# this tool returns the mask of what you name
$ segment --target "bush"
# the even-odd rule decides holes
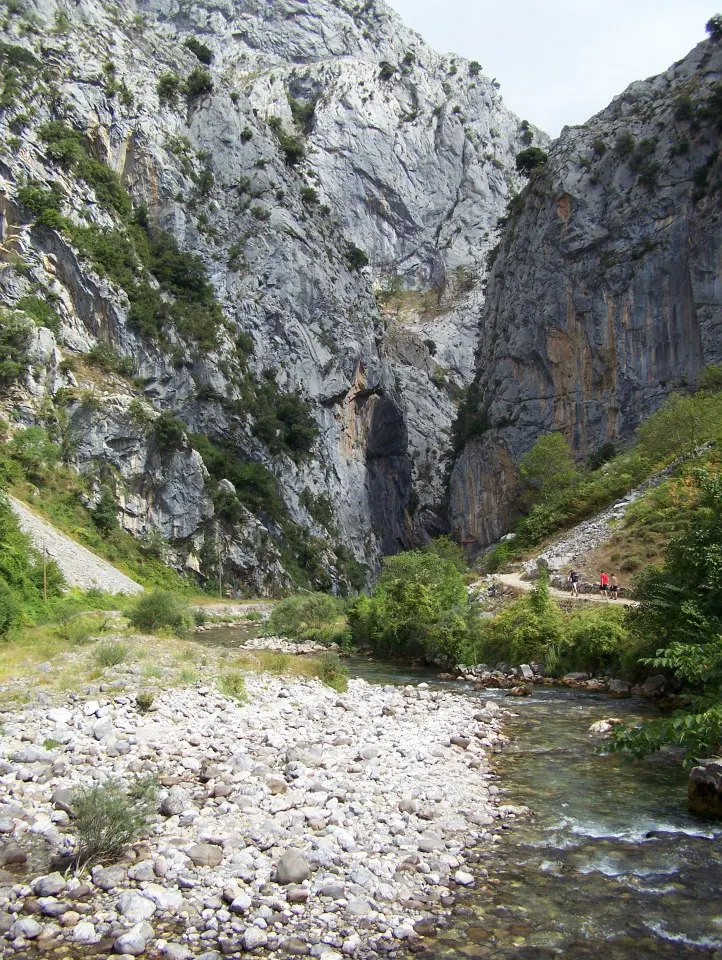
[[[57,335],[59,331],[59,317],[54,309],[47,300],[41,298],[33,295],[28,295],[19,299],[16,304],[16,308],[22,311],[34,321],[38,326],[47,328]]]
[[[129,655],[129,648],[121,642],[114,641],[104,643],[97,647],[93,653],[93,660],[96,665],[101,668],[107,668],[119,665],[127,660]]]
[[[541,170],[546,166],[548,159],[548,153],[537,147],[528,147],[518,153],[516,157],[516,170],[524,175],[529,176]]]
[[[346,615],[346,603],[338,598],[322,592],[288,597],[280,601],[275,607],[267,623],[266,632],[270,635],[279,635],[306,642],[314,642],[328,645],[332,643],[347,644],[349,637],[349,630]]]
[[[211,476],[216,483],[223,479],[228,479],[234,484],[238,500],[252,511],[265,513],[268,517],[276,521],[282,519],[285,514],[285,507],[280,495],[276,478],[264,465],[254,462],[243,462],[239,458],[237,449],[228,444],[216,443],[201,434],[189,434],[189,440],[193,448],[199,452]]]
[[[549,594],[547,578],[542,578],[529,594],[510,603],[497,616],[483,623],[483,638],[479,652],[485,662],[505,662],[515,664],[537,662],[542,662],[550,673],[558,666],[559,652],[563,637],[563,615]]]
[[[482,68],[480,63],[476,61],[471,61],[469,65],[469,75],[472,77],[477,77],[481,72]]]
[[[248,698],[245,684],[245,680],[242,674],[238,672],[228,672],[219,676],[218,683],[218,690],[225,696],[236,701],[241,704],[248,702]]]
[[[102,633],[108,629],[109,623],[107,617],[92,611],[84,611],[64,617],[57,625],[55,629],[60,638],[74,646],[83,646],[98,638]]]
[[[144,690],[146,691],[139,691],[136,696],[136,707],[140,713],[147,713],[151,708],[155,699],[155,695],[153,691]]]
[[[213,82],[211,76],[208,72],[198,68],[194,68],[185,81],[182,86],[182,91],[189,105],[202,96],[212,93],[213,89]]]
[[[61,186],[53,182],[47,188],[38,181],[30,181],[27,185],[23,186],[18,192],[17,198],[19,202],[33,212],[37,217],[48,211],[60,212],[65,195]]]
[[[661,464],[677,457],[691,454],[704,442],[718,438],[722,433],[722,396],[699,393],[695,395],[672,394],[668,397],[663,406],[639,428],[637,446],[639,453],[653,464]]]
[[[701,372],[698,383],[698,390],[703,393],[713,394],[722,392],[722,365],[708,365]]]
[[[164,628],[169,629],[179,636],[185,636],[193,626],[194,622],[192,612],[184,599],[167,591],[155,591],[144,593],[140,595],[129,617],[131,625],[135,628],[142,631],[152,633]]]
[[[625,159],[631,156],[635,147],[635,137],[628,131],[623,131],[616,138],[614,149],[617,156],[621,159]]]
[[[536,496],[543,502],[553,499],[561,491],[571,486],[578,478],[574,462],[569,445],[560,433],[551,433],[540,437],[533,446],[521,459],[519,471],[521,476],[533,489]]]
[[[716,42],[722,40],[722,14],[716,14],[707,22],[705,28],[707,33],[711,40]]]
[[[348,685],[348,673],[342,665],[337,653],[327,652],[323,656],[320,662],[318,676],[323,683],[339,692],[346,692]]]
[[[32,326],[25,317],[14,314],[0,312],[0,389],[6,390],[25,376],[30,362],[29,350],[32,339]]]
[[[91,348],[87,355],[88,362],[106,371],[115,373],[121,376],[128,377],[132,376],[134,368],[133,360],[129,357],[120,356],[110,344],[103,341],[100,341]]]
[[[392,64],[387,61],[380,62],[379,77],[382,81],[388,81],[393,78],[396,71],[396,69]]]
[[[452,561],[434,554],[418,551],[410,551],[384,560],[378,584],[370,597],[362,596],[350,607],[349,618],[354,642],[358,645],[369,645],[380,655],[403,656],[421,656],[431,659],[439,657],[467,663],[476,662],[477,646],[479,639],[479,619],[474,605],[467,592],[464,578]]]
[[[606,672],[625,672],[625,660],[630,644],[629,632],[625,625],[625,610],[618,608],[609,609],[600,605],[598,609],[584,610],[572,616],[565,625],[560,664],[566,670],[586,670],[593,673]]]
[[[163,411],[153,423],[153,431],[158,448],[164,453],[183,448],[186,441],[185,424],[167,411]]]
[[[211,49],[206,44],[194,37],[188,37],[184,42],[184,46],[192,52],[196,56],[199,61],[205,65],[210,65],[213,59],[213,55]]]
[[[19,622],[21,614],[21,608],[17,597],[3,577],[0,576],[0,638],[5,638],[12,628]]]
[[[75,815],[74,828],[77,836],[76,857],[78,865],[85,867],[95,864],[112,863],[119,859],[128,845],[146,833],[157,806],[157,788],[152,776],[134,780],[126,786],[120,780],[110,779],[101,784],[77,789],[72,795],[71,806]]]
[[[179,94],[182,88],[181,79],[178,75],[170,71],[166,71],[160,77],[156,89],[160,102],[173,106],[177,103]]]
[[[368,265],[369,259],[366,253],[358,247],[352,244],[347,247],[346,256],[347,261],[352,269],[360,269]]]
[[[114,496],[111,490],[107,486],[102,486],[98,502],[91,512],[92,519],[98,529],[102,532],[107,534],[118,528],[118,516],[117,518],[118,507]]]

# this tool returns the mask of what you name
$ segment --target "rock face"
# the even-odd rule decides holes
[[[435,54],[381,2],[356,7],[336,0],[189,3],[171,0],[106,5],[93,0],[66,11],[50,0],[32,0],[5,20],[0,67],[22,73],[13,104],[0,110],[0,304],[31,311],[33,296],[51,306],[55,321],[34,331],[25,381],[1,399],[19,428],[46,422],[49,397],[67,433],[72,464],[88,479],[92,504],[105,486],[115,495],[120,523],[135,536],[165,539],[170,561],[206,576],[214,550],[236,582],[262,592],[288,582],[279,546],[294,551],[291,529],[316,551],[305,572],[316,586],[341,585],[350,560],[374,567],[378,557],[440,532],[444,454],[458,390],[471,378],[483,259],[510,193],[519,186],[513,158],[525,144],[546,139],[505,110],[496,85],[467,60]],[[192,434],[208,436],[241,464],[245,480],[234,493],[210,475]],[[154,237],[164,236],[198,260],[178,270],[164,252],[149,255],[137,227]],[[180,419],[188,431],[171,439],[156,426],[159,411]],[[177,303],[189,292],[202,305],[181,323]],[[106,168],[116,172],[136,211],[123,199]],[[270,488],[277,483],[281,502],[272,508]]]
[[[651,414],[672,390],[693,386],[703,366],[722,360],[722,314],[719,132],[719,112],[722,47],[708,40],[660,76],[634,84],[583,127],[566,128],[551,147],[547,166],[532,175],[529,184],[510,206],[505,231],[491,273],[478,346],[477,373],[469,398],[476,425],[454,467],[451,485],[451,523],[462,538],[488,545],[509,529],[515,494],[515,466],[541,433],[561,431],[580,458],[616,438],[628,438],[640,421]]]

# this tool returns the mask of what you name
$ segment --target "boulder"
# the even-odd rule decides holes
[[[196,843],[187,852],[187,854],[195,866],[201,866],[216,867],[222,862],[223,856],[221,848],[217,845],[206,843]]]
[[[722,762],[707,762],[706,764],[697,766],[690,771],[688,785],[688,808],[691,812],[702,816],[722,819]]]
[[[114,943],[114,948],[117,953],[138,956],[144,953],[149,942],[154,935],[153,927],[146,921],[134,925],[130,930],[117,938]]]
[[[631,684],[626,681],[618,679],[611,679],[608,684],[608,690],[610,694],[620,698],[625,698],[631,696]]]
[[[284,853],[278,862],[276,869],[276,882],[285,885],[301,883],[310,876],[310,865],[304,855],[298,850],[291,848]]]

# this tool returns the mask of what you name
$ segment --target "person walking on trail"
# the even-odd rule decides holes
[[[572,596],[578,597],[579,574],[576,570],[572,569],[569,576],[569,580],[571,589]]]
[[[609,582],[609,578],[606,572],[601,572],[600,577],[600,581],[599,586],[600,592],[604,597],[608,599]]]
[[[616,600],[618,597],[619,585],[616,576],[612,574],[610,585],[610,595],[612,600]]]

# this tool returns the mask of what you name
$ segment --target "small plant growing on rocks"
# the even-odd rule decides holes
[[[218,683],[219,691],[225,696],[235,700],[239,703],[246,703],[248,699],[244,677],[238,672],[228,672],[220,676]]]
[[[94,864],[111,863],[120,857],[128,844],[142,836],[147,830],[157,806],[157,786],[154,779],[150,776],[136,779],[127,785],[116,779],[110,779],[101,784],[78,789],[74,792],[71,805],[75,815],[75,828],[77,837],[76,858],[78,865],[86,867]]]
[[[128,659],[129,649],[125,644],[115,641],[103,643],[95,649],[93,656],[93,660],[98,667],[106,668],[119,665]]]
[[[338,654],[331,652],[326,652],[320,660],[318,677],[323,683],[339,692],[346,692],[348,685],[348,674],[345,668],[341,664]]]
[[[136,707],[140,713],[147,713],[151,708],[153,704],[155,696],[153,692],[148,690],[140,690],[136,696]]]

